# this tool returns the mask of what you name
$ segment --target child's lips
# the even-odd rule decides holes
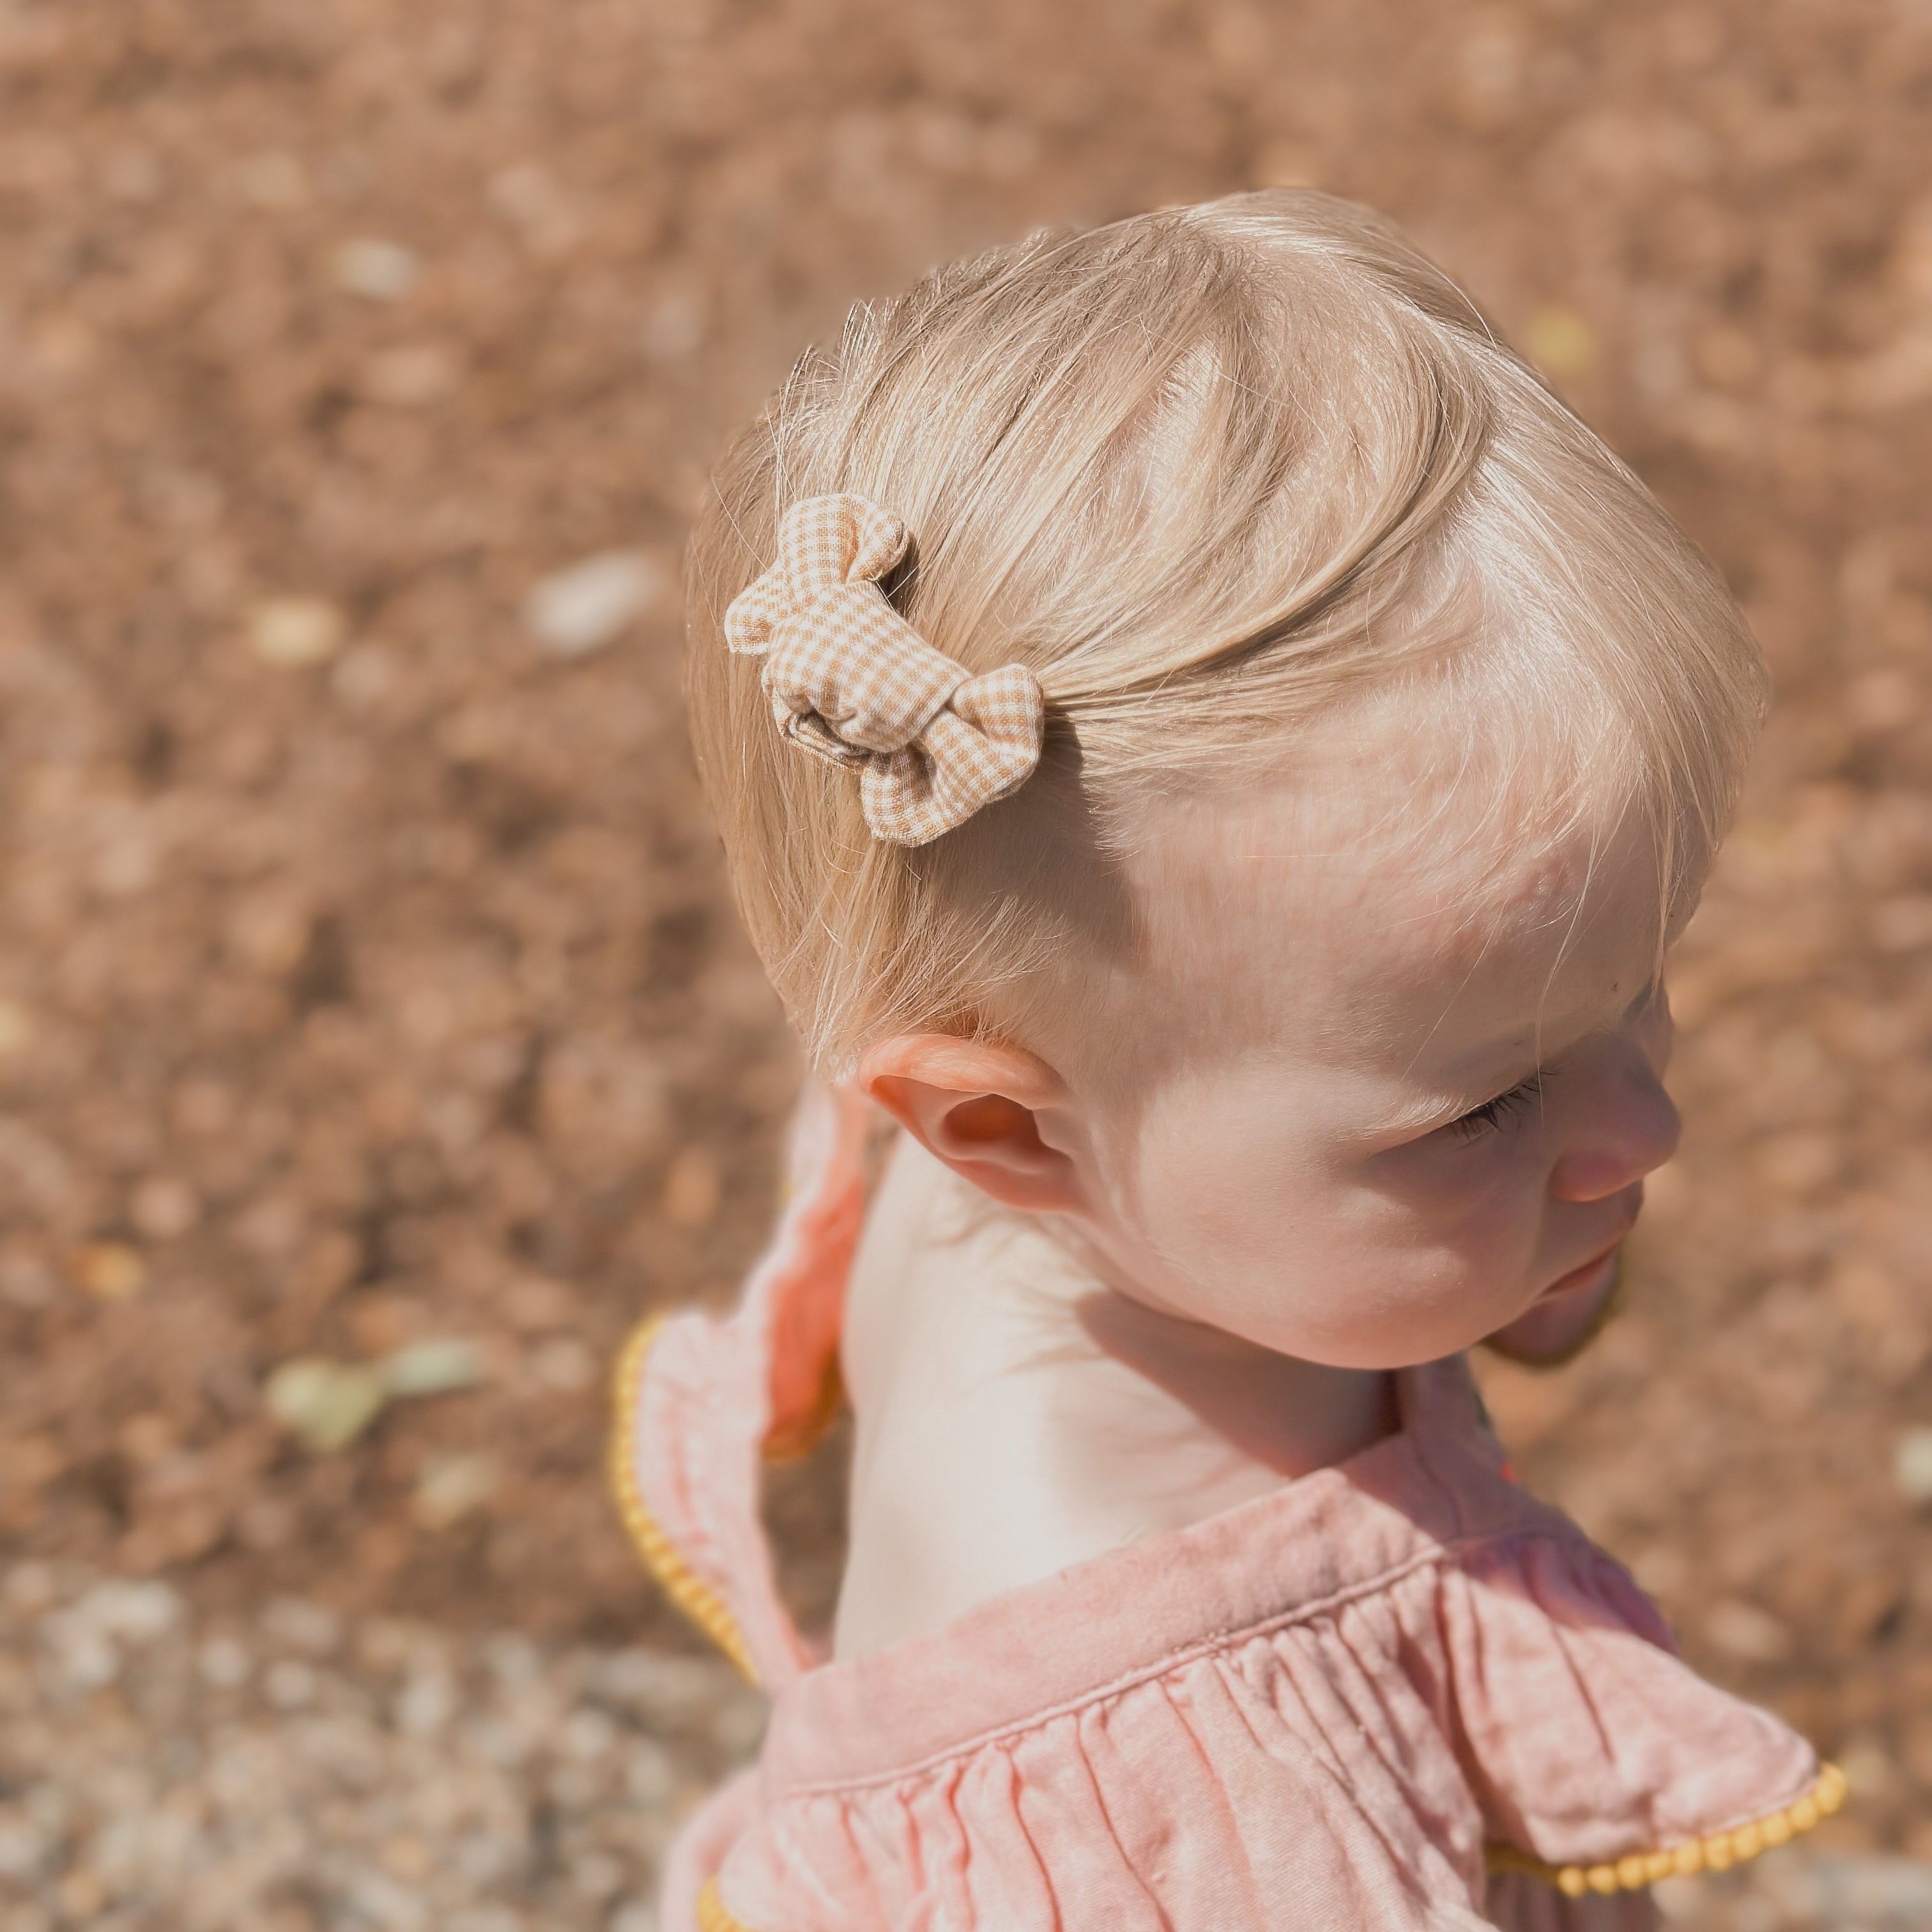
[[[1628,1192],[1624,1204],[1626,1217],[1617,1234],[1592,1258],[1552,1282],[1535,1299],[1540,1302],[1574,1290],[1598,1284],[1602,1270],[1613,1262],[1624,1240],[1628,1237],[1641,1211],[1644,1198],[1641,1181]]]
[[[1628,1227],[1616,1240],[1590,1260],[1557,1279],[1544,1290],[1538,1299],[1541,1301],[1596,1284],[1604,1269],[1614,1263],[1621,1245],[1628,1231]]]

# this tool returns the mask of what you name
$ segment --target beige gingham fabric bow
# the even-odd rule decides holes
[[[897,516],[854,494],[805,499],[788,508],[780,526],[778,561],[732,602],[726,614],[726,640],[734,652],[763,657],[762,680],[781,732],[799,748],[836,764],[860,768],[861,807],[873,835],[888,842],[917,846],[934,839],[1023,783],[1037,766],[1044,735],[1043,699],[1034,673],[1017,663],[976,676],[928,644],[890,605],[878,583],[904,556],[910,536]]]

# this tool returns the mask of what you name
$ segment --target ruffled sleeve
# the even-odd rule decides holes
[[[838,1351],[845,1286],[863,1213],[862,1148],[867,1118],[857,1096],[808,1085],[793,1129],[790,1199],[772,1242],[748,1279],[737,1310],[722,1321],[694,1311],[647,1320],[634,1334],[618,1366],[610,1468],[619,1508],[639,1552],[672,1602],[692,1617],[753,1682],[776,1692],[819,1661],[817,1648],[800,1634],[779,1594],[759,1509],[762,1464],[803,1450],[830,1419],[839,1398]]]
[[[1680,1660],[1661,1616],[1621,1567],[1564,1520],[1551,1516],[1546,1526],[1470,1550],[1443,1575],[1440,1606],[1467,1776],[1484,1812],[1496,1866],[1532,1873],[1573,1897],[1634,1890],[1674,1874],[1721,1868],[1791,1837],[1838,1804],[1844,1784],[1802,1738],[1772,1715],[1702,1680]]]

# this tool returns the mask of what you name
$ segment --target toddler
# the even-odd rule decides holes
[[[1690,1674],[1654,1610],[1612,1559],[1511,1482],[1463,1359],[1479,1341],[1540,1361],[1580,1346],[1605,1312],[1646,1177],[1675,1147],[1662,968],[1725,824],[1765,693],[1756,652],[1722,586],[1642,486],[1496,338],[1460,290],[1382,221],[1325,196],[1276,192],[1162,213],[992,254],[855,316],[728,454],[693,544],[689,686],[694,739],[745,919],[823,1082],[801,1113],[784,1222],[729,1322],[687,1313],[640,1334],[622,1364],[616,1476],[628,1520],[659,1577],[776,1700],[760,1760],[692,1820],[668,1862],[663,1932],[1291,1932],[1650,1926],[1655,1880],[1749,1858],[1834,1808],[1843,1780],[1781,1724]],[[843,1385],[856,1412],[850,1558],[829,1647],[800,1635],[777,1597],[758,1511],[760,1459],[808,1444]]]

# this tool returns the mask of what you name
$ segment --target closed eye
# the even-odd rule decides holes
[[[1502,1126],[1510,1118],[1523,1110],[1540,1094],[1550,1070],[1539,1068],[1519,1083],[1447,1124],[1449,1130],[1465,1140],[1473,1139]]]

